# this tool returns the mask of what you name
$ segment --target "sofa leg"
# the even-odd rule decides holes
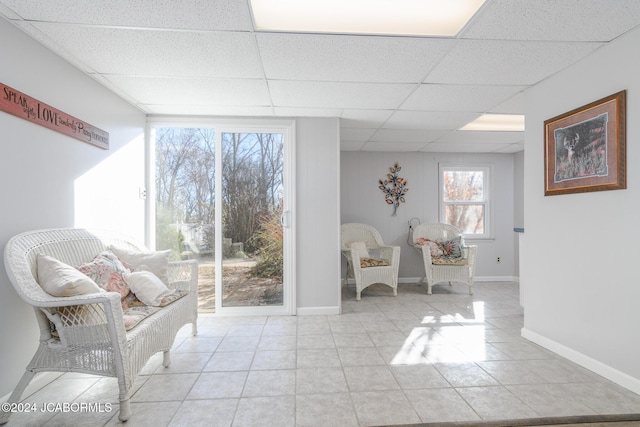
[[[163,361],[162,363],[165,368],[168,368],[170,365],[170,351],[164,351],[163,354]]]
[[[192,336],[196,336],[197,334],[197,321],[193,321],[192,324]]]
[[[131,414],[130,399],[120,400],[120,408],[118,417],[120,421],[126,421],[130,418]]]

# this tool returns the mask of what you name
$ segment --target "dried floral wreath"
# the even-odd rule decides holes
[[[398,173],[401,169],[397,161],[393,167],[388,168],[390,171],[384,180],[379,179],[379,189],[382,190],[385,195],[385,201],[386,203],[394,206],[394,208],[392,216],[396,216],[397,210],[400,204],[405,202],[405,194],[410,190],[406,187],[407,181],[403,178],[399,177]]]

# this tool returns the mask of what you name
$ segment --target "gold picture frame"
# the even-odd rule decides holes
[[[545,121],[544,126],[544,151],[545,196],[563,194],[622,189],[626,189],[626,89],[614,94]]]

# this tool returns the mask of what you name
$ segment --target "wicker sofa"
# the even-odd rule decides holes
[[[133,327],[125,327],[122,294],[115,292],[105,292],[68,296],[53,296],[46,292],[37,281],[38,273],[37,260],[47,255],[74,267],[91,262],[98,254],[115,247],[142,254],[149,253],[144,246],[117,232],[80,229],[51,229],[26,232],[11,238],[5,248],[5,264],[10,281],[21,298],[34,309],[40,330],[39,346],[8,402],[14,403],[19,401],[25,389],[36,373],[50,371],[87,373],[118,378],[120,407],[119,420],[126,421],[131,415],[129,399],[134,380],[151,356],[160,351],[164,352],[163,366],[168,367],[170,362],[169,352],[179,328],[191,322],[193,335],[197,334],[197,262],[192,260],[165,263],[168,285],[176,299],[164,306],[156,307]],[[6,423],[11,413],[1,412],[0,423]]]

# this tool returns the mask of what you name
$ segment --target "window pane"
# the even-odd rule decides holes
[[[484,204],[447,204],[445,207],[445,222],[455,226],[460,229],[463,234],[484,234]]]
[[[444,192],[443,197],[443,201],[484,201],[484,175],[483,171],[455,171],[444,171],[443,178],[444,183],[443,188]]]

